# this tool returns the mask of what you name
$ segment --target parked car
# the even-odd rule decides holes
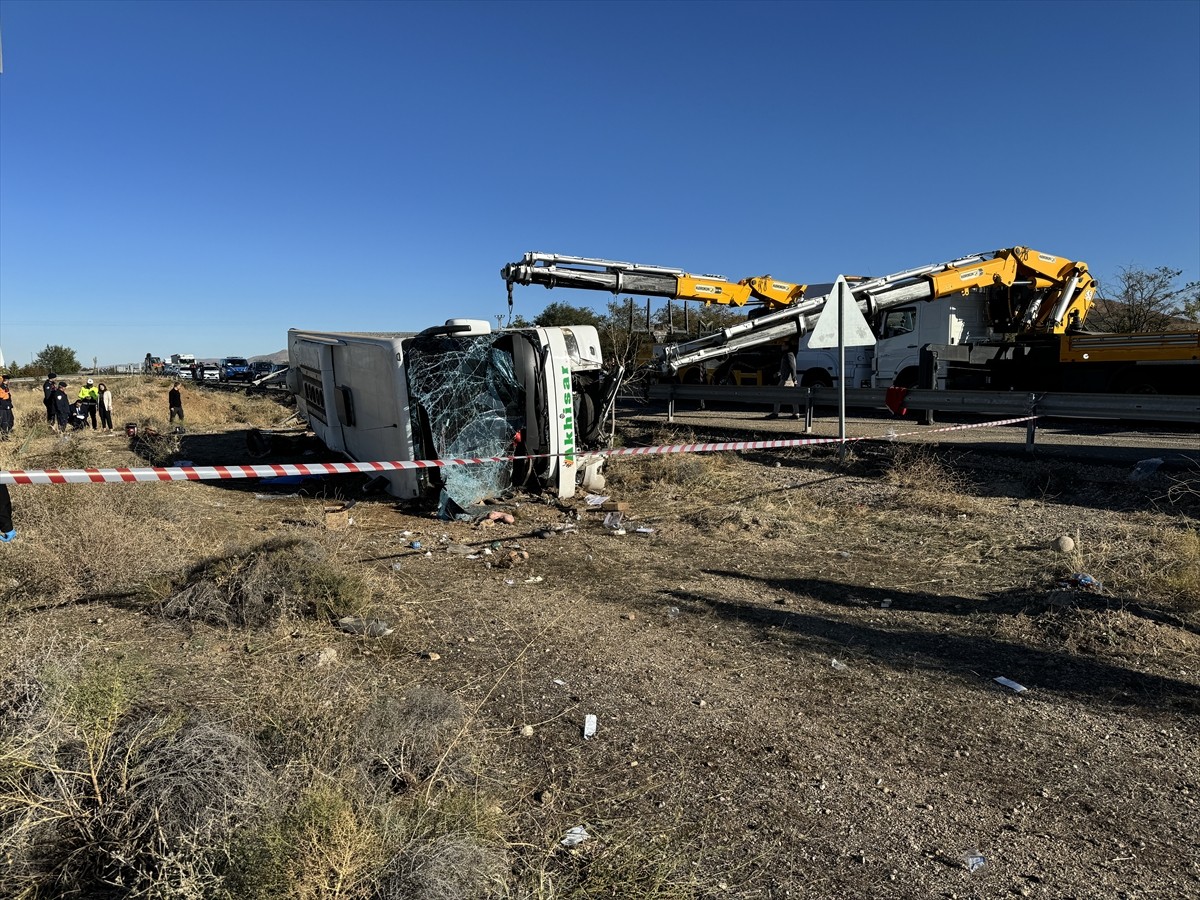
[[[219,366],[211,364],[205,364],[199,367],[198,372],[202,381],[207,382],[219,382],[222,380],[221,375],[221,370]]]
[[[252,381],[252,376],[250,363],[247,359],[239,357],[226,357],[219,362],[220,381]]]
[[[177,377],[181,380],[193,380],[193,371],[191,367],[183,366],[179,368]]]

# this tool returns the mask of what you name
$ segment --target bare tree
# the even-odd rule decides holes
[[[1088,325],[1096,330],[1118,333],[1129,333],[1172,330],[1200,322],[1200,282],[1194,281],[1178,287],[1177,280],[1183,271],[1161,266],[1151,271],[1130,266],[1120,269],[1114,284],[1103,288],[1103,297],[1098,299],[1087,320]]]

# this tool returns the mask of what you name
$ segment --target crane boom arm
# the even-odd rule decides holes
[[[740,307],[753,303],[770,308],[786,307],[804,297],[806,286],[783,281],[767,275],[732,282],[718,275],[696,275],[679,269],[600,259],[531,252],[525,254],[521,261],[503,266],[501,273],[511,294],[513,284],[574,288],[604,291],[615,294],[636,294]]]

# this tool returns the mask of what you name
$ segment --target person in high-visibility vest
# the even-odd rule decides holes
[[[93,430],[97,430],[97,409],[99,393],[94,383],[93,379],[89,378],[79,392],[77,400],[82,403],[82,408],[86,418],[90,418],[91,426]]]
[[[0,441],[8,440],[14,426],[14,415],[11,388],[9,384],[9,375],[5,372],[0,378]]]

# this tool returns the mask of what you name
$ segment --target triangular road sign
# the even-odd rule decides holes
[[[876,342],[876,338],[847,286],[843,276],[839,276],[837,281],[828,295],[826,304],[821,313],[808,341],[808,346],[814,349],[838,347],[838,313],[839,297],[844,297],[843,328],[845,346],[873,346]]]

